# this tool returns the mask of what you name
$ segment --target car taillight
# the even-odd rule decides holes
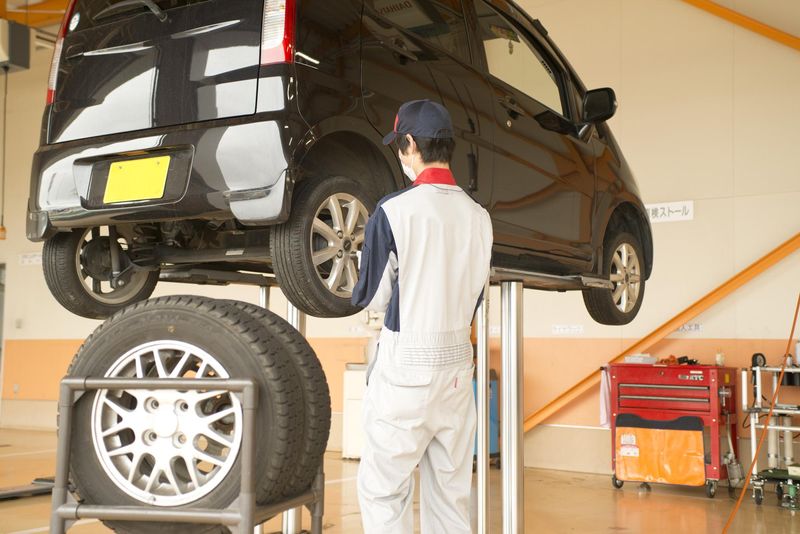
[[[60,28],[55,45],[54,51],[48,83],[47,100],[48,105],[54,102],[57,79],[64,39],[75,7],[76,0],[70,0],[67,6]]]
[[[267,65],[277,63],[292,63],[294,59],[294,34],[295,0],[266,0],[264,6],[264,12],[261,47],[261,65]]]

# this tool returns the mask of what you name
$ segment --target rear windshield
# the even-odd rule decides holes
[[[79,31],[111,22],[123,20],[150,10],[143,4],[124,7],[117,11],[112,11],[97,20],[97,16],[105,9],[114,4],[121,2],[123,0],[78,0],[68,27],[69,31]],[[156,5],[164,11],[211,0],[154,0]]]

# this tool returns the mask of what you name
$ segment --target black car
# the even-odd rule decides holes
[[[367,217],[380,197],[405,186],[395,147],[383,147],[380,137],[391,129],[400,103],[426,97],[441,102],[451,111],[458,140],[453,171],[462,188],[491,212],[495,232],[494,267],[527,272],[531,286],[551,290],[582,290],[591,317],[604,324],[627,324],[637,315],[654,260],[651,230],[637,185],[605,121],[615,113],[616,99],[611,88],[588,91],[542,25],[509,0],[171,0],[142,1],[71,0],[56,45],[39,149],[33,159],[27,233],[32,241],[44,241],[44,275],[55,298],[70,311],[86,317],[104,318],[126,305],[148,297],[159,280],[205,283],[249,282],[272,272],[289,300],[306,313],[321,317],[345,316],[358,311],[350,304]]]

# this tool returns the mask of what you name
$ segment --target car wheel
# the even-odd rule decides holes
[[[96,390],[81,397],[76,404],[73,419],[70,472],[80,500],[85,503],[127,506],[149,505],[172,509],[195,507],[223,509],[239,497],[243,407],[237,395],[225,391],[135,390]],[[284,348],[272,338],[263,324],[224,302],[200,297],[165,297],[133,305],[105,322],[87,339],[70,366],[69,376],[173,378],[253,378],[258,386],[259,405],[255,425],[255,457],[256,497],[259,503],[272,502],[282,496],[284,479],[292,473],[299,448],[303,415],[299,385]],[[223,531],[221,526],[110,521],[109,526],[118,532],[145,533],[167,532],[183,534]]]
[[[110,253],[112,241],[108,235],[103,235],[100,228],[74,230],[67,233],[59,233],[46,241],[42,253],[43,270],[46,282],[53,296],[65,308],[76,315],[93,319],[105,319],[126,306],[148,298],[154,290],[159,278],[158,270],[147,271],[131,269],[122,279],[124,285],[115,288],[110,286],[111,274],[111,264]],[[123,242],[115,244],[122,253],[127,245]]]
[[[622,325],[630,323],[637,316],[645,294],[644,257],[641,244],[635,236],[626,231],[610,238],[604,246],[603,273],[608,273],[613,289],[595,288],[583,290],[583,296],[586,307],[593,319],[599,323],[607,325]]]
[[[300,183],[295,190],[292,210],[287,223],[271,227],[271,253],[274,270],[278,283],[289,301],[305,313],[318,317],[343,317],[357,313],[359,309],[351,304],[352,291],[358,279],[358,254],[363,246],[367,220],[375,205],[361,184],[349,178],[339,176],[308,179]]]
[[[284,497],[291,497],[309,489],[323,460],[329,437],[331,421],[331,399],[326,376],[317,355],[304,337],[286,321],[271,311],[252,304],[238,301],[230,301],[230,303],[264,324],[289,357],[299,378],[305,416],[301,446],[294,470],[285,480]]]

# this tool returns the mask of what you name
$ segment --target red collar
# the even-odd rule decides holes
[[[432,184],[451,185],[457,185],[452,173],[449,169],[439,168],[427,168],[420,173],[414,182],[414,185]]]

